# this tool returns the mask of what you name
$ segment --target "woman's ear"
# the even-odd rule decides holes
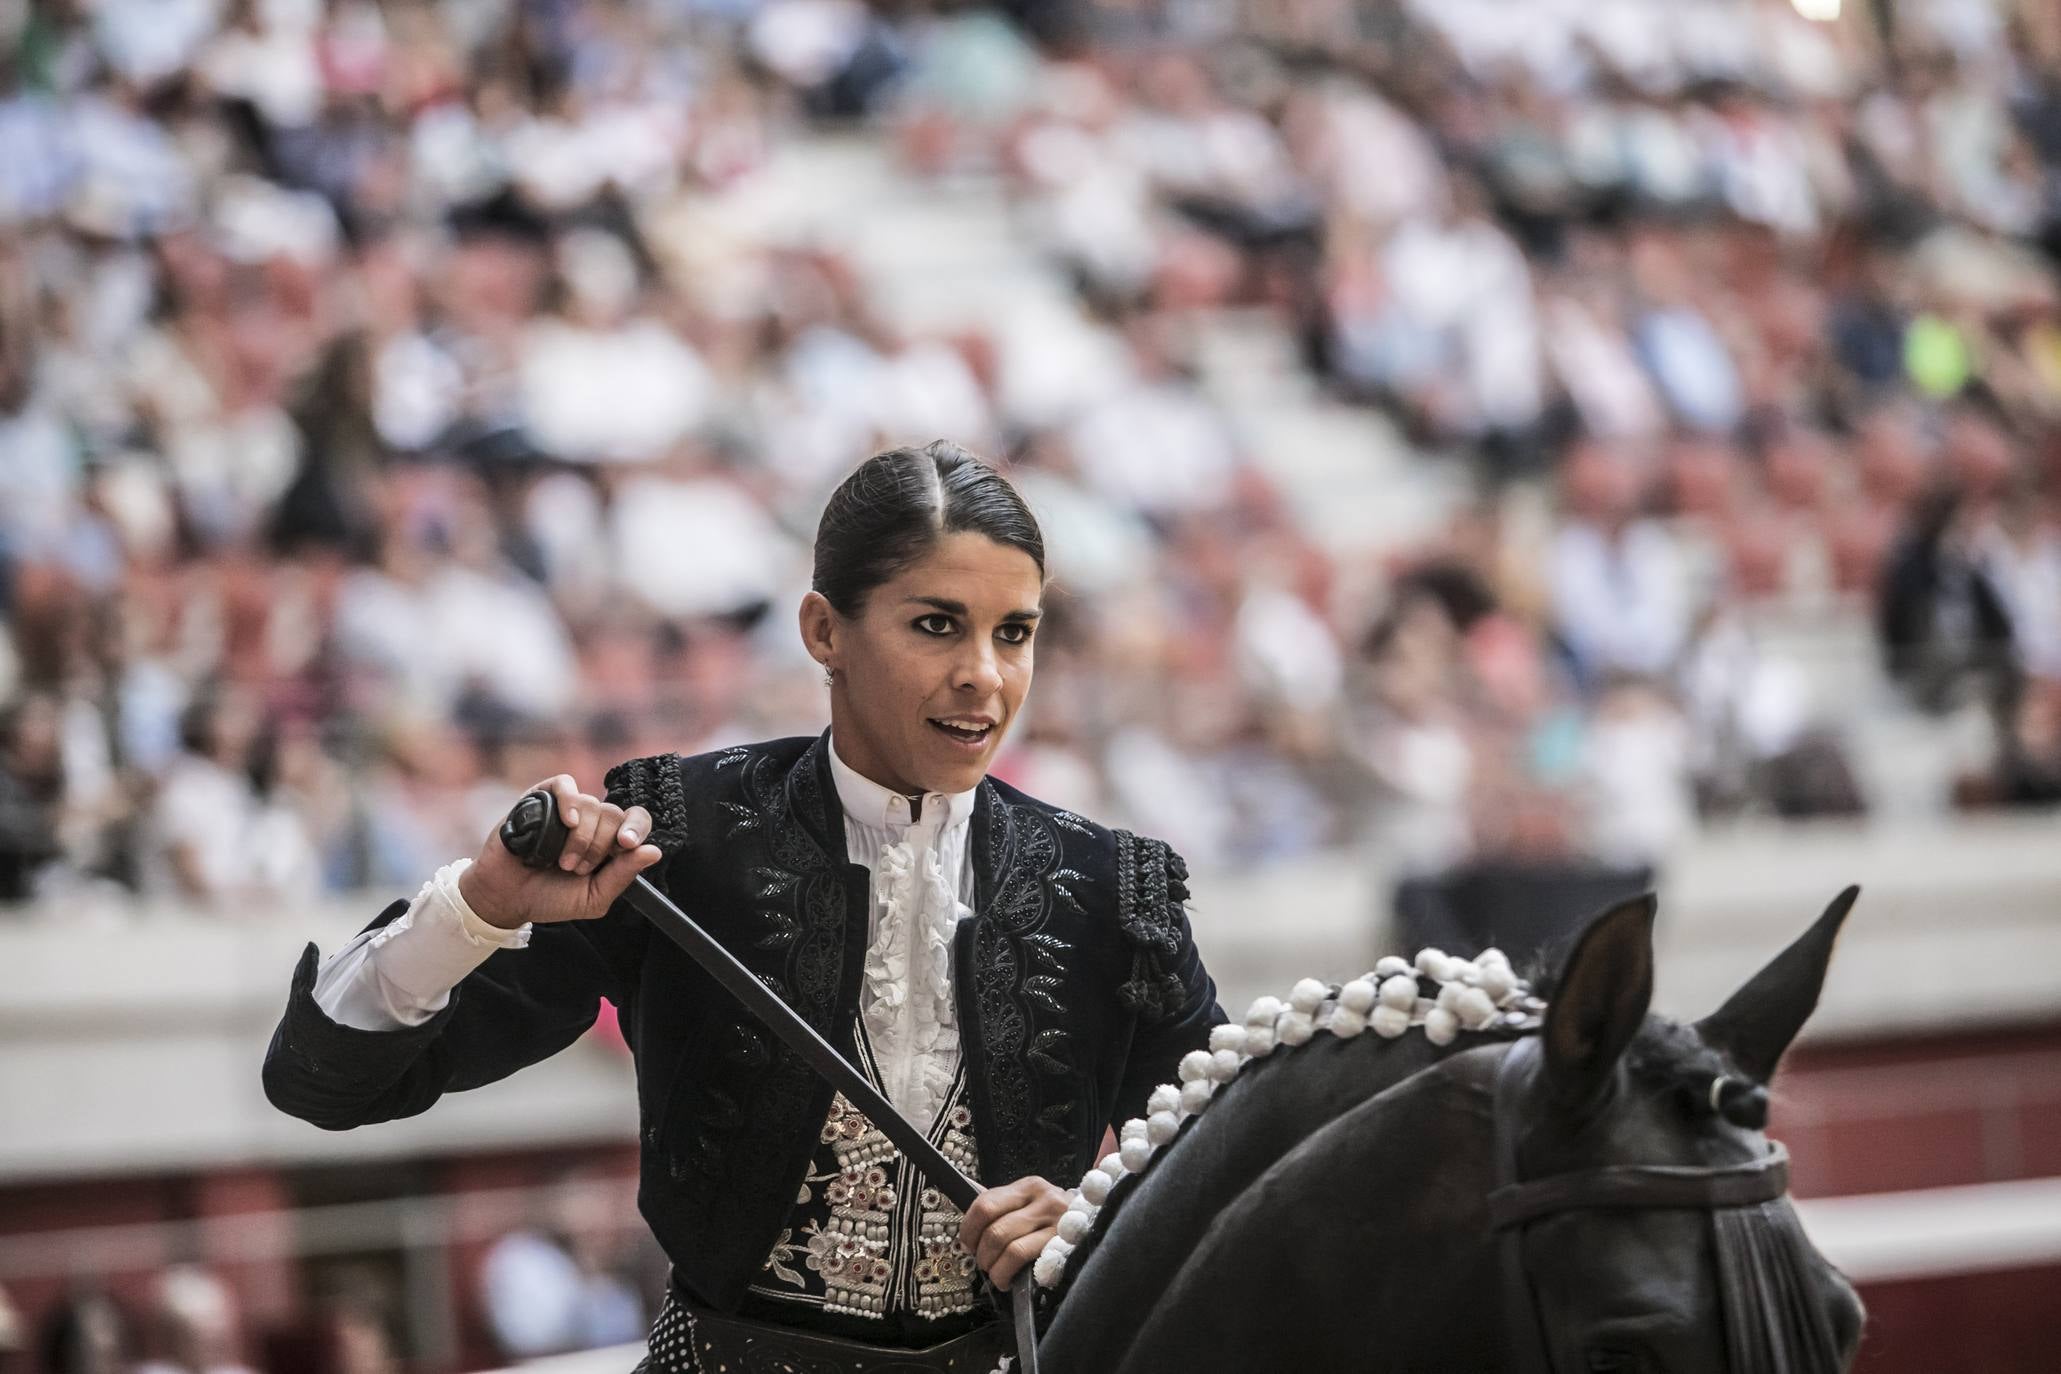
[[[827,670],[837,667],[837,637],[839,616],[827,599],[812,589],[804,595],[799,610],[799,627],[803,643],[810,655]]]

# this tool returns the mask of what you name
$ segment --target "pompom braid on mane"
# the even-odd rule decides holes
[[[1179,1084],[1162,1084],[1148,1097],[1147,1116],[1126,1121],[1118,1131],[1119,1148],[1087,1173],[1072,1191],[1058,1230],[1034,1263],[1033,1278],[1057,1300],[1064,1297],[1076,1251],[1094,1245],[1107,1213],[1129,1193],[1128,1181],[1149,1171],[1155,1161],[1250,1064],[1279,1050],[1307,1044],[1322,1032],[1347,1040],[1371,1031],[1388,1040],[1419,1027],[1435,1045],[1450,1045],[1462,1034],[1523,1034],[1540,1027],[1546,1006],[1500,950],[1488,949],[1470,961],[1427,947],[1412,962],[1390,955],[1370,972],[1340,985],[1303,978],[1282,998],[1264,996],[1254,1001],[1243,1021],[1214,1027],[1208,1049],[1192,1051],[1179,1062]]]

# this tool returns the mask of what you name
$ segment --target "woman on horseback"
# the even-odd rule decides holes
[[[306,950],[263,1072],[274,1105],[335,1130],[423,1112],[444,1092],[487,1084],[562,1049],[591,1025],[601,996],[615,1003],[638,1066],[642,1212],[672,1263],[672,1284],[643,1369],[989,1370],[1010,1345],[980,1282],[1004,1289],[1055,1233],[1070,1181],[1094,1163],[1106,1127],[1142,1113],[1148,1096],[1223,1018],[1183,913],[1185,866],[1163,843],[1095,825],[986,776],[1028,693],[1045,576],[1042,534],[1013,486],[970,453],[944,442],[876,454],[839,486],[822,517],[799,629],[829,686],[831,725],[824,735],[620,763],[598,796],[563,774],[546,783],[570,832],[555,869],[527,869],[493,835],[325,960]],[[640,872],[704,924],[987,1191],[963,1216],[911,1167],[884,1135],[619,899]]]

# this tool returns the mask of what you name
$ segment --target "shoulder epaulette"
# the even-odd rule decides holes
[[[1133,948],[1132,974],[1119,990],[1126,1005],[1151,1021],[1160,1019],[1178,1009],[1186,992],[1173,963],[1182,945],[1182,905],[1188,898],[1186,862],[1166,843],[1119,829],[1115,831],[1119,918],[1123,934]]]

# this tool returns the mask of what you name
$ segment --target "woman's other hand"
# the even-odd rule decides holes
[[[512,930],[526,922],[548,923],[596,918],[605,914],[638,874],[659,861],[662,852],[648,841],[653,818],[641,805],[624,809],[580,790],[572,776],[560,774],[537,785],[551,794],[569,833],[554,866],[530,869],[503,845],[498,829],[490,833],[472,865],[459,877],[459,893],[477,916],[493,925]]]
[[[1068,1193],[1040,1177],[1029,1176],[983,1192],[964,1215],[959,1241],[998,1288],[1007,1289],[1019,1271],[1034,1261],[1057,1231],[1057,1225],[1068,1204]]]

